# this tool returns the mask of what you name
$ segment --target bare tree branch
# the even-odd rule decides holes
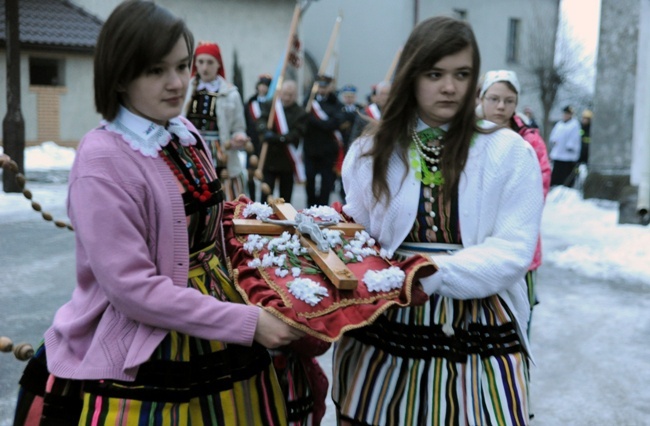
[[[534,13],[533,21],[536,28],[528,33],[527,46],[528,54],[524,66],[532,79],[525,84],[530,92],[538,95],[542,108],[542,113],[544,136],[547,141],[552,125],[550,118],[550,114],[558,99],[561,90],[576,94],[572,98],[578,100],[583,104],[589,104],[588,98],[589,94],[584,93],[584,85],[579,85],[580,77],[589,74],[589,65],[593,63],[593,59],[585,55],[583,46],[573,37],[566,21],[558,18],[556,26],[548,25],[540,13]]]

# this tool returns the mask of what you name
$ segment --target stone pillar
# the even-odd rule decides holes
[[[639,44],[639,17],[640,1],[646,0],[602,0],[601,5],[600,30],[593,121],[591,127],[591,140],[589,164],[589,175],[584,185],[584,198],[599,198],[619,200],[625,186],[629,184],[630,168],[632,152],[634,106],[637,80],[637,51]]]

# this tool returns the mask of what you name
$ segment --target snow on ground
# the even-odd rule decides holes
[[[542,223],[542,229],[544,248],[544,261],[561,268],[570,269],[585,276],[648,285],[650,284],[650,228],[638,225],[618,225],[618,203],[604,200],[583,200],[578,190],[561,187],[553,189],[548,195]],[[45,171],[60,175],[71,168],[75,153],[73,148],[61,147],[52,142],[45,142],[38,146],[28,147],[25,151],[25,168],[28,179],[33,175],[41,176]],[[43,185],[28,181],[27,185],[34,194],[34,198],[46,209],[64,205],[66,194],[65,185]],[[29,203],[19,194],[6,194],[0,191],[0,218],[15,217],[25,214],[35,214],[29,207]]]

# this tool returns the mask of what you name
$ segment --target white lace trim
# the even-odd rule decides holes
[[[110,122],[102,120],[101,124],[108,130],[118,134],[128,143],[132,149],[141,153],[142,155],[155,158],[159,156],[159,152],[163,147],[167,145],[172,138],[172,134],[176,135],[183,146],[195,145],[196,141],[191,133],[179,118],[170,119],[167,128],[134,114],[124,107],[120,107],[116,119]]]
[[[213,93],[217,93],[219,91],[221,84],[221,82],[219,78],[216,79],[210,82],[205,82],[201,80],[199,82],[196,91],[205,89],[206,90]]]

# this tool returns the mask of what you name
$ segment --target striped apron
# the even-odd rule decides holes
[[[341,419],[359,425],[523,425],[528,423],[528,364],[517,330],[514,317],[502,300],[496,295],[481,299],[459,300],[433,294],[425,305],[391,309],[370,326],[346,334],[335,346],[333,365],[333,399]],[[461,244],[456,199],[446,203],[441,192],[422,185],[417,219],[409,235],[396,255],[407,256],[414,253],[446,252],[452,254]],[[438,202],[430,203],[434,197]]]

